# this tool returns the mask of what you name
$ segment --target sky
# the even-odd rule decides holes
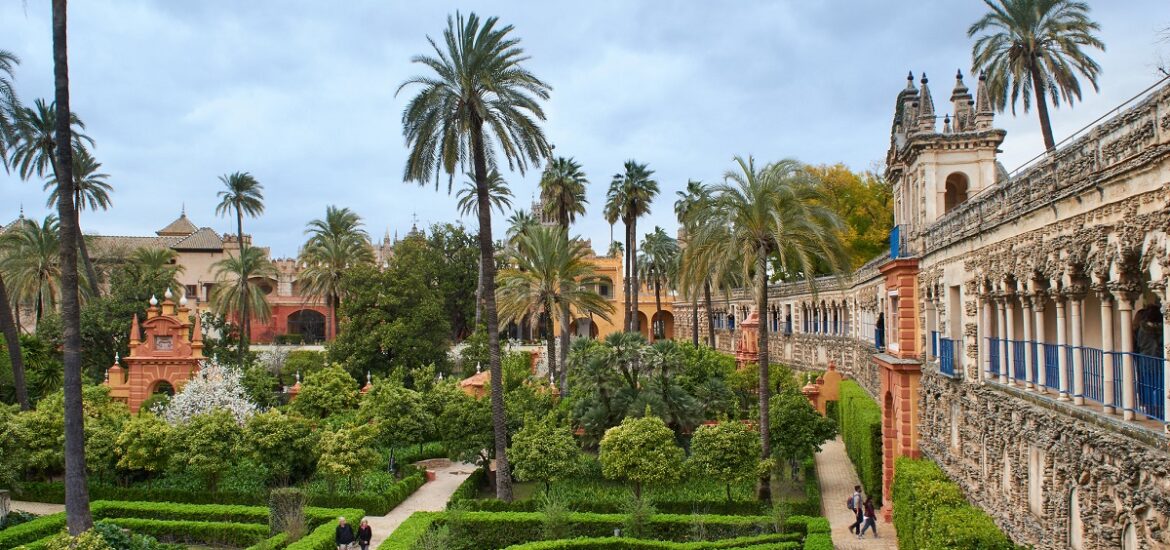
[[[589,212],[572,228],[604,253],[611,229],[600,214],[608,184],[628,158],[649,164],[662,190],[649,216],[638,223],[641,234],[659,225],[675,233],[673,202],[689,178],[718,183],[736,155],[754,155],[761,163],[790,157],[812,164],[843,163],[855,170],[878,169],[888,150],[895,97],[911,72],[929,75],[937,111],[945,114],[956,68],[969,73],[971,42],[965,29],[985,11],[982,1],[960,0],[909,3],[897,0],[728,2],[603,0],[526,2],[203,0],[107,0],[70,3],[71,102],[96,144],[93,152],[116,189],[111,210],[82,213],[86,233],[147,236],[176,218],[183,208],[195,224],[234,233],[234,221],[214,215],[221,174],[247,170],[264,185],[266,212],[259,218],[245,220],[245,230],[277,257],[295,257],[308,220],[323,217],[327,204],[359,212],[373,238],[407,232],[416,218],[419,225],[459,220],[453,194],[402,182],[406,150],[400,115],[413,90],[396,93],[401,82],[425,71],[410,58],[430,51],[427,36],[440,37],[449,13],[473,11],[515,26],[531,71],[553,87],[543,127],[558,156],[574,156],[588,176]],[[1170,57],[1162,30],[1170,26],[1170,7],[1165,0],[1089,1],[1108,51],[1092,54],[1102,67],[1099,93],[1087,86],[1083,102],[1051,112],[1058,141],[1158,81],[1158,55]],[[0,47],[21,57],[15,84],[23,102],[53,95],[49,1],[0,0]],[[996,125],[1009,131],[999,159],[1010,171],[1044,150],[1034,111],[996,117]],[[48,215],[41,184],[0,172],[0,221]],[[506,174],[518,208],[528,208],[537,190],[539,170]],[[503,217],[495,218],[495,235],[503,234]]]

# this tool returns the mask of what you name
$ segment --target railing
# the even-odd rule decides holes
[[[874,333],[874,344],[876,349],[880,351],[885,350],[884,330],[880,328],[875,328]]]
[[[1103,368],[1106,354],[1101,350],[1093,348],[1082,347],[1080,350],[1082,358],[1083,397],[1097,402],[1104,403],[1104,391]]]
[[[1046,374],[1045,386],[1058,391],[1060,390],[1059,367],[1059,350],[1056,344],[1043,343],[1045,376]]]
[[[1016,341],[1010,341],[1010,346],[1012,354],[1013,374],[1016,380],[1024,380],[1026,377],[1026,348],[1027,342],[1018,340]]]
[[[938,347],[939,349],[939,340],[940,336],[938,331],[931,331],[931,350],[930,355],[933,357],[939,357]]]
[[[1113,405],[1120,407],[1122,402],[1122,381],[1123,359],[1122,354],[1116,353],[1111,353],[1114,385],[1113,386]]]
[[[1040,367],[1043,363],[1042,358],[1041,343],[1034,341],[1029,342],[1031,349],[1031,360],[1029,363],[1029,367],[1031,371],[1031,380],[1038,388],[1039,384],[1039,377]]]
[[[1165,420],[1164,399],[1164,380],[1165,360],[1161,358],[1131,353],[1135,376],[1136,389],[1136,411],[1149,417],[1161,420]]]
[[[900,225],[896,225],[892,227],[889,238],[890,252],[890,259],[896,259],[900,257],[901,251]]]
[[[938,339],[939,347],[939,369],[942,374],[953,377],[955,376],[955,362],[954,357],[955,343],[952,339],[943,338]]]
[[[792,335],[793,331],[793,324],[790,318],[785,321],[784,335],[789,336],[787,335]]]
[[[989,366],[990,374],[997,377],[1000,373],[1000,363],[1001,341],[999,338],[988,338],[989,348]]]

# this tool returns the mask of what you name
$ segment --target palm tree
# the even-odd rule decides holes
[[[7,50],[0,50],[0,163],[4,163],[7,169],[7,149],[14,130],[14,117],[19,108],[19,101],[12,82],[15,66],[19,64],[19,58]]]
[[[61,199],[57,202],[61,236],[60,251],[62,297],[64,417],[65,497],[67,527],[71,535],[76,536],[92,527],[86,471],[81,367],[80,300],[77,267],[77,258],[79,233],[73,195],[72,157],[76,142],[72,129],[73,115],[70,109],[67,34],[67,0],[52,0],[52,15],[55,101],[56,106],[55,131],[56,155],[53,163],[57,168],[58,180],[62,182]]]
[[[218,192],[220,202],[216,207],[216,214],[222,216],[234,212],[237,220],[237,241],[239,248],[239,253],[242,257],[246,248],[242,228],[243,214],[256,217],[263,213],[264,208],[262,191],[263,187],[249,172],[236,172],[220,176],[219,180],[224,184],[225,189]],[[246,295],[250,290],[249,285],[243,285],[238,290],[244,294],[239,301],[242,308],[240,312],[241,325],[239,355],[240,364],[243,365],[244,355],[247,349],[251,326],[249,308],[254,301]]]
[[[16,168],[22,179],[27,180],[35,176],[48,178],[54,188],[59,187],[56,183],[63,172],[55,161],[57,123],[58,109],[56,103],[47,103],[42,99],[37,99],[32,107],[24,106],[15,111],[11,165]],[[79,222],[80,204],[75,203],[73,209],[78,217],[74,222],[77,234],[75,239],[80,249],[90,292],[95,296],[100,295],[99,280],[91,259],[86,250]],[[76,158],[86,149],[86,144],[93,146],[93,140],[81,132],[86,126],[74,112],[69,116],[72,137],[71,166],[75,172],[78,163]],[[48,202],[50,206],[57,204],[55,191]],[[105,200],[108,206],[108,193]]]
[[[677,199],[674,206],[677,219],[683,230],[684,240],[689,240],[696,224],[702,221],[710,205],[710,188],[699,181],[689,179],[685,191],[676,191]],[[708,333],[708,345],[714,348],[714,328],[712,318],[712,308],[710,282],[709,274],[703,273],[697,278],[696,285],[685,284],[688,280],[685,273],[687,251],[684,249],[680,259],[680,281],[684,293],[692,299],[692,341],[695,346],[699,346],[698,286],[702,286],[705,299]]]
[[[615,258],[620,257],[623,253],[624,247],[621,241],[612,241],[607,251],[607,256]]]
[[[55,311],[62,293],[59,224],[56,216],[48,216],[39,224],[27,219],[5,236],[7,253],[0,261],[0,269],[12,286],[15,303],[33,303],[36,321],[38,325],[45,313]]]
[[[16,398],[22,410],[30,410],[30,405],[24,373],[23,359],[21,354],[18,329],[2,274],[0,272],[0,332],[4,337],[13,373]],[[0,163],[7,169],[7,151],[12,138],[14,127],[13,120],[16,112],[19,108],[19,102],[12,81],[15,67],[20,61],[13,53],[0,49]]]
[[[581,283],[595,277],[595,267],[589,260],[591,252],[588,246],[580,240],[567,238],[560,227],[537,226],[522,236],[511,256],[508,267],[500,270],[496,292],[500,318],[505,323],[544,316],[549,320],[550,329],[555,314],[560,314],[560,336],[562,348],[558,367],[554,332],[550,330],[547,338],[549,372],[551,380],[558,385],[563,395],[567,390],[567,371],[565,367],[566,348],[569,337],[569,324],[566,320],[574,310],[583,315],[597,315],[607,320],[613,308],[593,287]]]
[[[170,289],[177,294],[185,291],[178,279],[178,275],[185,271],[185,267],[177,263],[178,257],[177,252],[169,248],[155,248],[139,247],[132,252],[125,268],[133,281],[137,282],[137,287],[142,289],[163,287]]]
[[[659,339],[659,328],[665,338],[665,328],[662,318],[661,288],[665,285],[672,288],[676,276],[679,257],[679,248],[678,241],[670,236],[660,226],[655,226],[654,232],[646,234],[643,242],[641,255],[638,266],[641,278],[654,286],[656,311],[655,318],[659,324],[651,323],[653,336],[655,340]]]
[[[511,209],[511,202],[512,194],[501,174],[495,168],[488,173],[488,186],[489,202],[501,215],[506,207]],[[478,187],[475,181],[474,174],[469,174],[464,186],[457,194],[457,206],[462,217],[478,210]],[[475,329],[479,330],[482,316],[483,296],[483,290],[482,263],[477,267],[479,274],[477,281],[476,300]]]
[[[78,241],[79,251],[84,262],[87,277],[90,283],[91,293],[95,296],[99,295],[97,274],[87,250],[87,246],[84,236],[80,230],[80,212],[87,207],[91,210],[106,210],[111,206],[110,193],[114,188],[107,182],[108,174],[99,172],[101,165],[86,148],[75,150],[73,158],[74,202],[78,217]],[[54,174],[44,185],[44,190],[50,192],[46,206],[53,206],[57,203],[60,187]]]
[[[516,243],[518,240],[532,228],[541,226],[538,221],[531,213],[524,209],[519,209],[514,211],[507,221],[508,227],[506,234],[507,241],[512,244]]]
[[[797,161],[785,160],[758,168],[751,157],[735,157],[738,171],[727,171],[724,182],[713,189],[712,211],[721,214],[695,227],[695,233],[688,244],[693,269],[713,273],[732,272],[753,280],[757,311],[762,317],[768,309],[767,270],[770,262],[783,274],[797,274],[814,284],[817,265],[827,265],[835,271],[848,263],[845,248],[837,236],[842,224],[833,212],[823,206],[815,177]],[[759,428],[764,459],[770,455],[768,330],[760,330],[758,336],[759,358]],[[770,500],[770,472],[761,474],[757,491],[760,500]]]
[[[550,88],[522,65],[528,59],[516,38],[510,37],[512,25],[497,27],[497,18],[482,20],[473,13],[465,18],[459,13],[449,17],[441,46],[428,37],[435,55],[414,57],[413,62],[426,65],[434,74],[410,78],[398,90],[418,85],[422,89],[408,104],[402,118],[406,140],[410,149],[403,179],[424,185],[433,180],[436,186],[443,172],[448,176],[448,190],[457,170],[471,163],[477,184],[480,252],[481,257],[484,307],[490,360],[491,398],[495,453],[497,464],[496,486],[497,498],[510,502],[512,498],[510,469],[506,454],[507,435],[500,365],[499,332],[495,298],[495,263],[491,227],[489,172],[500,156],[523,174],[530,164],[536,166],[551,154],[551,148],[538,122],[546,119],[540,101],[549,98]]]
[[[1024,112],[1028,111],[1031,105],[1030,93],[1034,95],[1046,149],[1052,151],[1055,147],[1048,110],[1048,98],[1055,107],[1063,100],[1070,104],[1081,99],[1081,87],[1078,75],[1085,77],[1097,92],[1100,67],[1086,52],[1085,48],[1105,49],[1104,43],[1094,34],[1101,27],[1088,17],[1089,8],[1086,3],[1072,0],[983,0],[990,11],[968,28],[968,38],[984,32],[973,44],[973,68],[986,74],[988,91],[999,112],[1003,111],[1010,95],[1013,114],[1017,101],[1022,98]]]
[[[585,187],[588,181],[579,164],[572,158],[559,157],[549,162],[540,181],[541,199],[545,210],[544,214],[552,217],[565,232],[567,238],[570,225],[578,215],[584,215],[587,202],[585,195]]]
[[[254,247],[248,247],[241,250],[239,255],[227,257],[216,262],[212,266],[217,282],[211,291],[210,304],[212,309],[219,316],[241,318],[241,326],[248,326],[243,323],[246,314],[262,321],[268,320],[271,316],[271,310],[263,291],[253,279],[276,279],[279,274],[277,269],[267,257],[263,249]]]
[[[306,295],[319,297],[325,300],[329,306],[333,322],[333,336],[337,336],[339,327],[337,313],[343,294],[342,278],[346,270],[357,265],[373,263],[374,257],[367,233],[362,227],[361,217],[350,209],[327,206],[325,218],[310,221],[305,232],[310,237],[302,248],[300,258],[303,267],[300,278],[303,282]]]
[[[626,331],[639,331],[638,308],[638,299],[639,283],[635,262],[637,257],[637,219],[650,213],[650,204],[659,192],[658,182],[650,178],[654,172],[648,169],[647,164],[640,164],[633,160],[629,160],[624,164],[625,172],[614,176],[607,194],[607,201],[604,212],[606,218],[611,224],[620,219],[626,227],[625,245],[626,259],[625,269],[626,277]]]

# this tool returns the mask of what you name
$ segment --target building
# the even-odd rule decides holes
[[[1120,107],[1116,113],[1011,175],[996,160],[1006,133],[994,127],[994,115],[981,78],[973,98],[959,74],[946,107],[936,108],[928,81],[911,77],[896,99],[886,175],[895,193],[895,223],[889,252],[846,277],[819,279],[816,293],[805,283],[770,286],[770,309],[760,315],[775,359],[800,367],[823,368],[831,360],[873,394],[883,409],[884,480],[887,498],[896,456],[926,456],[936,461],[1016,542],[1042,548],[1160,548],[1170,546],[1170,441],[1167,436],[1167,350],[1170,207],[1170,84],[1159,87]],[[721,349],[735,352],[736,320],[748,317],[753,301],[741,290],[712,312],[701,311],[700,334],[713,322]],[[691,304],[676,302],[674,312],[689,320]],[[679,326],[680,337],[690,337],[690,322]]]

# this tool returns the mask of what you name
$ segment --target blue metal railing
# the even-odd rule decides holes
[[[1036,341],[1028,342],[1030,349],[1031,359],[1029,363],[1029,367],[1031,371],[1031,381],[1039,387],[1039,377],[1040,367],[1043,363],[1043,358],[1041,344]]]
[[[1045,373],[1046,377],[1045,386],[1051,389],[1060,390],[1058,354],[1059,350],[1056,344],[1043,343]]]
[[[1164,401],[1164,380],[1165,360],[1159,357],[1155,357],[1132,353],[1132,358],[1135,374],[1136,411],[1149,417],[1159,420],[1165,420]]]
[[[1081,347],[1083,387],[1083,397],[1097,402],[1104,403],[1103,368],[1106,354],[1100,349]]]
[[[1010,346],[1012,354],[1013,375],[1016,380],[1024,380],[1026,376],[1026,342],[1017,340],[1015,341],[1010,341]]]
[[[955,362],[954,357],[955,343],[952,339],[942,338],[939,341],[939,365],[940,373],[951,377],[955,376]]]
[[[874,335],[874,340],[875,348],[880,351],[885,349],[884,330],[880,328],[875,328]]]
[[[896,259],[900,257],[901,249],[900,226],[896,225],[892,227],[889,238],[890,250],[890,259]]]
[[[1122,401],[1122,387],[1123,354],[1119,353],[1111,353],[1114,385],[1113,386],[1113,404],[1117,407],[1121,407]]]
[[[930,355],[933,357],[939,357],[939,340],[940,336],[938,331],[931,331],[931,350]]]
[[[1000,375],[1000,357],[1002,348],[1000,338],[988,338],[989,349],[989,367],[991,375],[996,376]]]

